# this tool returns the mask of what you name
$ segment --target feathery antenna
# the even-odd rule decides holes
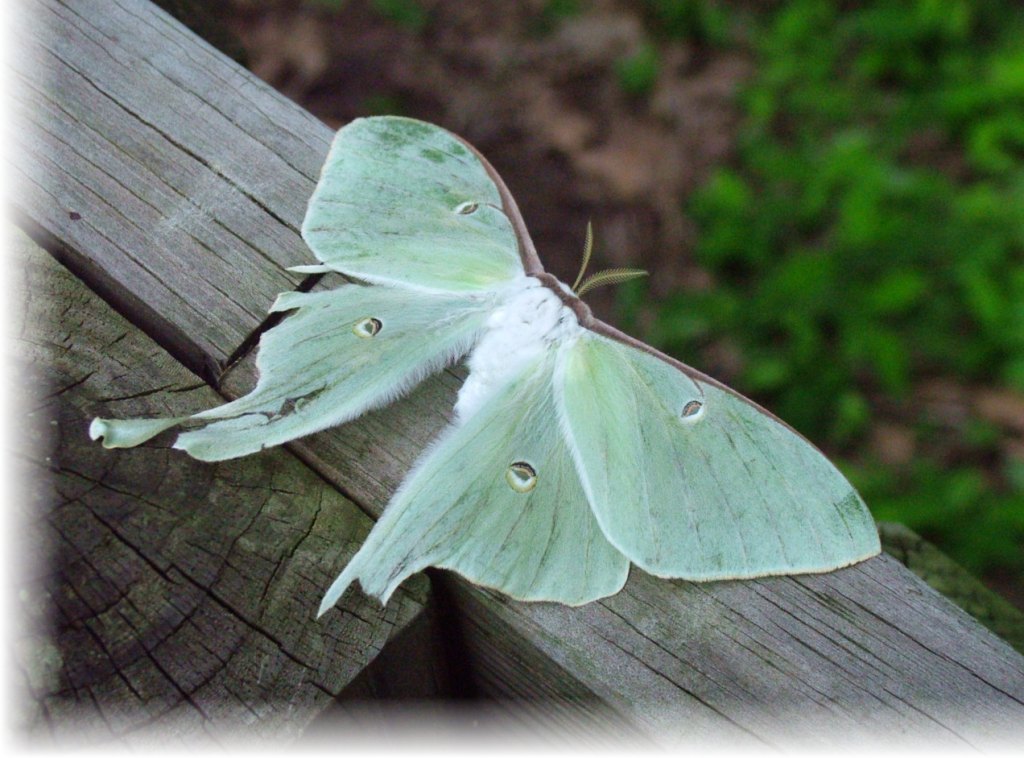
[[[616,284],[644,276],[648,275],[647,271],[636,269],[618,268],[604,270],[589,277],[585,280],[576,292],[577,297],[581,297],[587,292],[597,287],[612,284]]]
[[[573,284],[571,289],[576,292],[579,285],[583,278],[591,257],[593,242],[592,224],[588,219],[582,262],[578,275]]]
[[[593,247],[593,237],[592,224],[588,220],[582,262],[578,275],[571,288],[577,297],[581,297],[588,291],[600,286],[619,283],[647,275],[646,271],[638,269],[622,268],[607,269],[592,275],[584,279],[585,273],[590,261]]]

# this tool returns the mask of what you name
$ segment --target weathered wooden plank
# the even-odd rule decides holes
[[[719,583],[704,585],[664,581],[636,572],[620,595],[577,610],[515,604],[452,584],[469,624],[498,615],[516,631],[573,672],[605,702],[663,742],[726,735],[731,739],[786,744],[808,740],[833,745],[883,734],[894,740],[942,739],[961,746],[991,744],[1020,733],[1022,667],[996,637],[978,634],[975,623],[918,582],[908,580],[900,565],[885,557],[835,575]],[[486,642],[473,651],[488,663],[508,655],[498,646]],[[493,692],[518,689],[520,683],[501,678],[490,683]],[[602,666],[584,665],[565,656],[583,651]],[[495,612],[494,604],[505,605],[506,613]]]
[[[495,696],[560,696],[587,709],[595,700],[661,740],[724,735],[760,743],[799,738],[840,745],[853,732],[960,739],[975,743],[1006,734],[1024,719],[1024,660],[890,559],[881,557],[856,567],[822,576],[697,585],[656,580],[637,571],[619,596],[575,610],[547,604],[515,604],[453,578],[446,583],[462,615],[463,636],[471,647],[478,685]],[[459,383],[455,375],[447,374],[426,384],[405,401],[292,447],[370,512],[378,513],[427,438],[445,421]],[[94,240],[77,238],[71,244],[82,261],[99,258]],[[236,392],[253,378],[241,365],[234,378]],[[189,292],[196,277],[179,277],[171,286]],[[122,1],[136,17],[147,13],[145,4]],[[158,314],[174,325],[184,321],[173,309]],[[220,77],[243,86],[244,73]],[[234,346],[218,343],[219,354],[232,354]]]
[[[331,136],[326,127],[217,53],[163,13],[154,13],[144,3],[101,0],[32,3],[17,16],[16,35],[24,40],[14,65],[15,149],[11,151],[18,191],[12,199],[16,210],[33,234],[58,250],[68,265],[193,370],[210,379],[266,313],[268,295],[293,287],[300,279],[283,268],[306,260],[306,249],[297,231]],[[188,289],[177,286],[182,279],[191,279]]]
[[[904,525],[892,522],[879,522],[879,531],[884,551],[895,558],[920,578],[974,618],[1020,653],[1024,653],[1024,611],[1019,610],[1005,598],[988,587],[979,579]]]
[[[37,707],[24,724],[37,737],[46,732],[57,743],[83,745],[82,723],[92,724],[83,741],[146,739],[139,727],[159,723],[162,734],[177,741],[237,734],[244,726],[247,738],[292,740],[369,664],[390,638],[404,632],[423,612],[428,584],[423,576],[385,609],[374,601],[352,597],[340,613],[317,622],[314,609],[337,561],[354,554],[372,521],[287,451],[206,467],[161,446],[149,445],[112,458],[87,437],[88,422],[97,413],[163,414],[218,401],[216,394],[25,237],[10,247],[23,272],[17,353],[27,397],[20,398],[27,446],[22,452],[50,486],[40,487],[26,513],[27,554],[47,553],[19,588],[24,606],[41,624],[19,643],[20,661]],[[431,694],[432,679],[419,685],[420,694]],[[57,617],[47,620],[49,597]]]

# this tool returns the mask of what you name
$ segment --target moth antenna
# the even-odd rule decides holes
[[[640,277],[648,275],[648,272],[639,269],[617,268],[605,270],[592,275],[585,280],[576,292],[577,297],[581,297],[588,291],[600,286],[620,283]]]
[[[571,289],[578,294],[577,288],[583,278],[591,257],[593,245],[593,234],[591,221],[588,220],[586,231],[585,241],[581,267]]]

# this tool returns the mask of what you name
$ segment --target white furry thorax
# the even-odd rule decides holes
[[[484,333],[472,351],[468,360],[469,375],[459,393],[455,408],[456,420],[461,423],[477,412],[491,394],[505,385],[530,363],[536,361],[555,342],[566,344],[576,338],[582,329],[573,311],[563,303],[558,296],[534,277],[523,276],[510,285],[508,294],[487,320]]]

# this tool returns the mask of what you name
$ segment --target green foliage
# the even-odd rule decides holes
[[[399,94],[378,92],[368,96],[362,101],[360,109],[361,115],[370,116],[393,115],[402,116],[406,115],[407,111]]]
[[[619,60],[616,66],[616,72],[620,86],[628,95],[641,96],[648,94],[653,88],[656,82],[659,70],[659,56],[657,47],[647,41],[639,47],[635,52]]]
[[[550,20],[554,23],[567,18],[571,18],[580,15],[581,9],[580,0],[548,0],[541,12],[544,17]]]
[[[414,32],[422,30],[426,25],[428,19],[426,10],[415,0],[371,0],[371,5],[378,13],[404,28]]]
[[[661,305],[655,319],[653,339],[683,357],[705,344],[726,344],[742,358],[737,388],[757,396],[804,433],[848,452],[849,470],[877,517],[897,520],[939,540],[955,559],[977,570],[996,565],[1024,567],[1024,491],[1019,462],[986,477],[983,462],[999,456],[997,431],[983,425],[934,428],[924,422],[915,390],[930,378],[943,377],[963,387],[996,385],[1024,392],[1024,7],[1008,0],[878,0],[852,5],[820,0],[793,0],[748,18],[757,72],[741,96],[746,119],[735,164],[716,173],[692,198],[688,210],[701,229],[696,254],[716,283],[707,292],[682,295]],[[871,462],[867,442],[877,412],[896,408],[909,421],[919,451],[908,467]]]
[[[413,32],[418,32],[426,26],[428,19],[427,10],[416,0],[370,0],[371,7],[379,14],[401,27]],[[316,6],[321,6],[334,11],[339,11],[348,0],[305,0]]]
[[[615,67],[619,85],[627,94],[637,97],[648,96],[656,83],[661,66],[659,44],[673,40],[682,40],[715,46],[724,46],[732,40],[734,27],[733,18],[716,2],[705,0],[644,0],[642,7],[646,32],[649,37],[637,50],[617,62]]]
[[[886,521],[898,521],[925,534],[967,569],[980,572],[995,566],[1021,570],[1021,538],[1024,533],[1024,488],[1018,485],[1005,488],[995,487],[977,467],[964,466],[944,467],[937,461],[923,457],[916,460],[903,472],[881,465],[861,466],[845,471],[867,500],[876,519]]]
[[[539,35],[545,35],[551,33],[564,20],[578,16],[582,11],[582,6],[580,0],[548,0],[537,15],[532,20],[528,28],[531,33]]]
[[[683,38],[718,45],[728,42],[731,19],[725,10],[717,3],[706,0],[645,0],[644,3],[649,27],[664,37],[678,39]]]

